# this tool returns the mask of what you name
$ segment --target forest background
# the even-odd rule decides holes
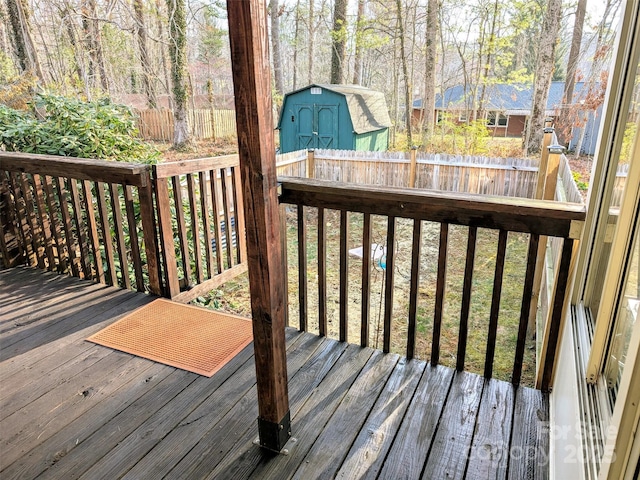
[[[534,87],[533,109],[524,141],[529,152],[539,149],[546,98],[551,80],[565,80],[565,96],[557,123],[560,138],[588,111],[595,111],[604,99],[608,66],[621,0],[515,0],[507,2],[495,0],[269,0],[268,5],[273,74],[273,100],[277,109],[285,93],[313,83],[354,83],[382,91],[386,97],[394,127],[406,136],[406,145],[428,145],[435,129],[433,110],[435,95],[455,85],[464,85],[469,91],[467,123],[473,131],[475,121],[484,119],[487,86],[500,83]],[[170,108],[174,110],[176,147],[190,142],[185,111],[190,108],[234,108],[225,2],[215,0],[6,0],[0,4],[0,103],[23,109],[33,92],[42,91],[90,101],[103,97],[138,108]],[[415,99],[423,99],[427,112],[416,125],[408,114]],[[588,93],[574,100],[574,82],[584,81]]]

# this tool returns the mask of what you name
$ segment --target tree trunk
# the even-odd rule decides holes
[[[358,5],[355,38],[355,52],[354,65],[353,84],[357,85],[362,83],[362,74],[363,52],[362,40],[363,32],[363,28],[365,4],[365,0],[358,0]]]
[[[562,11],[562,0],[549,0],[543,23],[540,39],[535,78],[532,107],[525,138],[525,151],[528,156],[540,152],[542,139],[548,94],[551,82],[554,64],[556,44]]]
[[[187,62],[187,47],[185,5],[185,0],[166,0],[169,16],[169,51],[171,62],[171,70],[173,98],[174,130],[174,149],[182,149],[188,147],[190,142],[187,113],[188,91]]]
[[[20,67],[24,73],[30,73],[35,76],[44,84],[44,78],[37,52],[31,33],[28,8],[22,0],[7,0],[7,11],[13,35],[13,41],[16,55],[18,59]]]
[[[307,84],[311,84],[313,79],[314,51],[315,44],[314,7],[314,0],[309,0],[309,6],[308,29],[308,73]]]
[[[271,26],[271,38],[275,87],[276,92],[279,96],[284,94],[283,75],[283,69],[281,52],[280,31],[280,13],[278,0],[271,0],[269,5]]]
[[[570,106],[573,102],[573,97],[577,71],[578,61],[580,56],[580,52],[587,0],[578,0],[575,16],[574,26],[570,51],[568,61],[567,74],[564,91],[562,112],[559,121],[559,126],[556,130],[559,135],[561,142],[567,144],[571,138]]]
[[[335,0],[332,36],[332,48],[331,67],[330,84],[342,84],[344,77],[344,68],[346,52],[346,13],[348,0]]]
[[[404,27],[403,23],[402,4],[401,0],[396,0],[397,16],[397,23],[398,29],[397,33],[399,37],[400,47],[400,53],[404,85],[405,121],[405,125],[407,136],[407,147],[409,148],[413,145],[411,121],[412,108],[411,97],[411,87],[408,72],[407,60],[405,48]]]
[[[137,35],[139,55],[143,73],[143,85],[148,107],[152,109],[157,108],[157,100],[156,93],[153,81],[153,71],[151,66],[147,48],[147,31],[142,0],[133,0],[133,5],[136,18],[134,26]]]
[[[433,134],[435,117],[435,83],[436,61],[436,47],[438,27],[439,7],[439,0],[428,0],[426,21],[425,48],[425,64],[424,91],[422,105],[422,116],[424,133],[423,144],[426,145]]]
[[[170,69],[167,64],[166,50],[161,43],[160,53],[159,54],[161,60],[162,70],[164,78],[164,85],[165,91],[169,96],[169,107],[173,109],[173,99],[171,95],[171,90],[172,86],[169,73]],[[155,0],[155,10],[157,25],[158,37],[161,41],[165,41],[164,26],[161,11],[161,0]]]
[[[89,65],[89,75],[94,80],[97,75],[100,79],[100,85],[104,93],[109,93],[109,82],[107,76],[101,38],[101,32],[97,17],[96,5],[95,0],[85,0],[82,5],[83,27],[85,34],[85,40],[89,53],[90,62]]]
[[[293,90],[297,90],[298,70],[298,53],[300,41],[300,0],[297,0],[295,8],[294,27],[294,46],[292,63],[293,77]]]
[[[484,118],[484,113],[486,93],[486,88],[489,76],[492,57],[496,50],[495,46],[496,40],[495,32],[496,32],[497,19],[499,11],[499,4],[498,0],[495,0],[492,20],[486,51],[486,55],[483,67],[483,74],[481,80],[481,91],[478,106],[478,113]]]

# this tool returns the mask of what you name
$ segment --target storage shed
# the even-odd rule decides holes
[[[280,148],[283,153],[296,150],[314,148],[371,151],[385,151],[388,147],[388,128],[391,123],[383,93],[355,85],[313,84],[285,95],[277,128],[280,132]]]

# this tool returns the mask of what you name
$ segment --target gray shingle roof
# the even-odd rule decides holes
[[[531,109],[533,90],[533,84],[495,84],[486,86],[485,99],[487,110],[497,110],[512,114],[520,114],[527,115]],[[445,90],[444,94],[436,94],[436,109],[465,110],[472,94],[469,87],[465,90],[461,84]],[[557,108],[561,106],[564,90],[564,82],[551,82],[546,109],[550,114]],[[574,96],[579,99],[582,92],[585,82],[576,82]],[[422,108],[422,99],[416,99],[413,104],[413,108]],[[480,88],[476,94],[480,96]]]

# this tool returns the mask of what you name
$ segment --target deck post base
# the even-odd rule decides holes
[[[280,422],[276,423],[265,420],[259,417],[258,420],[259,442],[261,447],[274,452],[280,453],[283,448],[291,436],[290,411],[288,411]]]

